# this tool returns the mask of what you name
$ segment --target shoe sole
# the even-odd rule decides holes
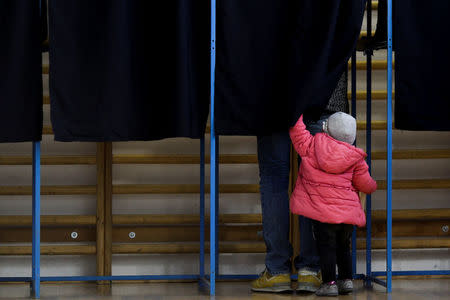
[[[311,283],[309,283],[299,282],[297,287],[296,290],[296,291],[305,292],[309,292],[313,293],[315,292],[320,288],[315,286]]]
[[[251,290],[255,292],[260,292],[277,293],[282,293],[293,292],[293,290],[290,285],[274,285],[276,286],[261,288],[252,288]]]
[[[316,296],[323,297],[335,297],[340,295],[337,293],[335,294],[321,294],[323,295],[319,294],[316,294]]]
[[[349,294],[353,292],[353,289],[342,289],[344,290],[340,290],[339,293],[341,295],[345,295]]]

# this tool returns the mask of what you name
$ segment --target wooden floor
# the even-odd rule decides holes
[[[142,299],[149,300],[194,300],[206,299],[229,300],[242,300],[246,299],[257,300],[278,300],[301,299],[321,299],[311,294],[285,294],[281,295],[273,294],[251,293],[248,282],[220,282],[217,287],[217,297],[209,297],[207,292],[199,290],[197,283],[165,283],[131,284],[120,283],[114,284],[110,287],[101,287],[94,284],[42,284],[41,299],[49,299],[56,300],[60,299],[83,300],[138,300]],[[395,280],[392,295],[387,295],[382,287],[375,286],[373,290],[367,290],[363,288],[361,282],[356,282],[356,291],[352,294],[335,298],[340,300],[351,299],[357,299],[374,300],[383,299],[406,300],[425,299],[429,300],[442,299],[450,299],[450,279],[432,279],[428,280]],[[0,289],[0,299],[29,299],[29,286],[21,284],[1,284]]]

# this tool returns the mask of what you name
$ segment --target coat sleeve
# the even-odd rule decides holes
[[[371,194],[376,191],[377,187],[377,183],[376,182],[370,175],[368,169],[369,169],[367,163],[363,160],[361,160],[356,166],[355,171],[354,169],[353,177],[352,181],[353,185],[357,190],[367,194]]]
[[[303,122],[303,115],[302,115],[297,122],[294,127],[291,128],[289,133],[290,133],[291,140],[293,144],[295,149],[300,156],[307,156],[310,148],[310,146],[313,140],[313,136],[310,133],[306,128],[305,124]]]

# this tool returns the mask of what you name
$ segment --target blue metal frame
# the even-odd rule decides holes
[[[351,58],[351,112],[352,116],[356,119],[357,100],[356,97],[357,91],[356,70],[357,72],[356,66],[357,62],[356,51],[354,51]],[[357,234],[356,230],[357,230],[356,226],[353,226],[352,239],[352,277],[355,278],[357,274]],[[356,139],[355,144],[356,146]]]
[[[372,165],[371,162],[372,142],[371,144],[372,136],[372,110],[372,60],[373,50],[366,50],[366,60],[367,64],[366,73],[366,90],[367,94],[366,101],[366,141],[367,163],[369,167],[369,172],[370,174]],[[371,246],[371,229],[372,224],[371,215],[371,195],[366,195],[366,210],[367,214],[366,229],[366,279],[364,283],[367,286],[371,286],[372,259]],[[372,8],[371,1],[368,1],[367,8],[367,37],[370,41],[372,34]]]
[[[210,295],[215,295],[216,272],[218,271],[218,265],[217,261],[218,257],[217,240],[216,232],[217,228],[217,207],[216,207],[218,198],[217,183],[218,166],[217,161],[217,144],[215,130],[215,79],[216,57],[216,0],[211,0],[211,47],[210,51],[211,55],[210,68],[210,129],[211,127],[210,134],[211,139],[210,142],[210,191]]]
[[[33,198],[32,221],[33,230],[32,253],[32,277],[6,277],[0,278],[0,282],[31,282],[32,294],[35,298],[40,298],[40,282],[69,281],[156,280],[199,280],[199,283],[209,286],[211,295],[215,295],[215,284],[217,279],[227,280],[252,279],[259,278],[257,274],[233,275],[219,275],[219,241],[218,237],[219,217],[219,138],[215,133],[215,126],[214,121],[216,49],[216,0],[211,0],[211,54],[210,93],[211,101],[210,184],[210,275],[205,275],[205,138],[200,139],[200,235],[199,274],[179,275],[95,276],[62,276],[40,277],[40,151],[40,142],[33,142],[33,177],[32,190]],[[372,282],[385,286],[389,294],[392,290],[392,276],[437,275],[450,275],[450,270],[412,271],[392,271],[392,118],[392,61],[392,0],[387,0],[388,6],[388,45],[387,60],[388,64],[387,77],[387,182],[387,198],[386,202],[387,220],[386,271],[380,272],[372,272],[371,267],[371,198],[368,194],[366,203],[367,219],[366,254],[366,274],[357,274],[356,265],[356,230],[354,229],[352,237],[352,247],[353,275],[354,279],[363,279],[366,285],[371,285]],[[372,52],[370,49],[367,53],[367,113],[366,143],[368,158],[369,172],[371,167],[371,113],[372,87],[371,83],[372,63]],[[356,119],[356,51],[352,56],[352,94],[351,105],[352,114]],[[371,5],[368,5],[367,14],[367,29],[369,39],[371,35],[371,24],[372,16]],[[379,280],[376,276],[386,276],[386,281]],[[292,279],[296,279],[297,275],[291,275]]]
[[[387,104],[387,192],[386,208],[387,212],[387,233],[386,256],[387,284],[387,291],[389,294],[392,290],[392,119],[392,65],[393,61],[392,32],[392,0],[388,0],[388,14],[388,41],[387,62],[388,66],[387,79],[387,91],[388,95]]]
[[[33,163],[32,167],[33,171],[32,194],[32,296],[36,298],[40,298],[40,230],[40,142],[33,142]]]

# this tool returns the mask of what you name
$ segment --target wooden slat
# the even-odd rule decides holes
[[[128,185],[113,185],[113,193],[116,194],[192,194],[196,194],[200,192],[199,185],[191,184],[142,184],[138,185],[134,184]],[[225,184],[219,186],[220,193],[259,193],[259,185],[255,184]],[[209,192],[209,185],[206,185],[205,190],[207,192]]]
[[[50,156],[46,155],[41,157],[41,165],[96,165],[96,157],[88,155],[82,156]],[[0,156],[0,165],[32,165],[32,156],[17,156],[9,155],[7,156]]]
[[[41,226],[88,226],[96,224],[96,216],[86,215],[42,215],[41,218]],[[7,227],[32,226],[32,216],[0,216],[0,227]]]
[[[363,31],[361,31],[360,35],[360,39],[362,37],[367,37],[368,32],[365,30]],[[375,30],[372,31],[372,36],[374,36],[375,32]]]
[[[129,224],[140,225],[165,225],[188,224],[199,224],[199,215],[113,215],[113,223],[116,225],[125,225]],[[419,209],[405,210],[392,210],[393,219],[398,221],[411,220],[433,220],[450,219],[450,209]],[[231,223],[242,223],[257,224],[262,223],[262,218],[261,214],[224,214],[219,216],[219,220],[220,224]],[[386,221],[386,210],[372,210],[372,221]],[[207,223],[209,220],[208,215],[206,219]]]
[[[85,227],[82,228],[78,227],[41,227],[41,243],[69,243],[96,242],[96,231],[94,227],[89,228]],[[4,229],[0,230],[0,243],[4,244],[7,243],[31,243],[32,239],[32,230],[31,226],[24,228],[12,228]],[[72,238],[70,234],[75,231],[78,235],[76,239]]]
[[[57,186],[41,186],[41,195],[96,195],[96,186],[86,186],[76,185],[72,186],[61,185]],[[31,186],[0,186],[0,195],[32,195],[32,190]]]
[[[200,220],[198,215],[175,215],[112,215],[112,223],[115,225],[163,225],[184,224],[188,225],[199,224]]]
[[[393,237],[442,237],[449,236],[450,234],[448,231],[446,232],[442,230],[443,226],[447,226],[450,225],[450,216],[447,220],[429,221],[430,220],[424,221],[394,221],[392,227],[393,233]],[[372,238],[386,238],[386,222],[384,221],[382,222],[373,222],[372,227]],[[358,229],[358,237],[365,237],[366,233],[364,228]]]
[[[158,184],[153,185],[149,184],[134,185],[117,185],[113,186],[113,193],[116,194],[195,194],[199,193],[199,186],[191,184],[172,185]],[[393,180],[393,189],[446,189],[450,188],[450,179],[425,179],[423,180]],[[220,193],[259,193],[259,185],[255,184],[224,184],[219,186]],[[379,191],[386,189],[386,180],[378,180],[377,182]],[[210,192],[208,184],[205,188],[206,192]]]
[[[181,214],[163,215],[149,214],[147,215],[114,215],[112,219],[113,225],[178,225],[182,224],[189,225],[195,225],[199,224],[199,216],[190,214]],[[394,221],[403,221],[414,220],[418,221],[425,220],[445,220],[450,219],[450,209],[422,209],[400,210],[393,210],[392,214]],[[96,225],[96,216],[92,215],[42,215],[41,220],[42,226],[92,226]],[[219,216],[219,224],[262,224],[262,214],[223,214]],[[0,227],[11,227],[32,226],[32,216],[0,216]],[[372,220],[375,222],[384,222],[386,219],[386,210],[372,210]],[[209,217],[206,215],[206,222],[209,222]]]
[[[113,156],[112,143],[108,141],[105,145],[105,237],[105,247],[104,251],[105,261],[104,271],[105,275],[110,276],[112,273],[112,246],[113,234],[112,205],[112,199],[113,195],[112,186],[112,174]]]
[[[52,135],[53,133],[52,127],[48,125],[44,125],[46,126],[43,126],[43,129],[42,134],[45,135]]]
[[[184,242],[198,242],[199,238],[199,225],[181,225],[172,226],[151,226],[147,227],[137,226],[114,227],[112,231],[112,238],[115,243]],[[393,221],[393,238],[424,238],[449,237],[450,233],[442,228],[448,226],[450,219],[445,220],[405,221]],[[43,226],[41,234],[41,242],[46,243],[51,243],[96,242],[96,227],[90,227],[67,226],[63,227],[47,227]],[[221,242],[247,242],[262,241],[262,224],[252,225],[220,225],[219,236]],[[28,227],[10,228],[0,230],[0,243],[31,243],[32,237],[32,229],[29,225]],[[386,238],[386,222],[373,222],[372,229],[372,238]],[[360,228],[357,233],[360,238],[365,237],[365,228]],[[76,232],[78,236],[75,240],[71,236],[71,232]],[[129,232],[134,232],[135,236],[133,239],[129,237]],[[298,235],[291,240],[294,242],[298,241]],[[209,234],[207,229],[206,236],[208,241]]]
[[[117,185],[113,186],[113,193],[116,194],[199,194],[199,186],[194,184],[143,184],[131,184],[129,185]],[[426,179],[424,180],[393,180],[393,189],[450,189],[450,179]],[[96,186],[42,186],[42,195],[96,195]],[[219,187],[220,193],[259,193],[259,185],[255,184],[224,184]],[[31,195],[31,186],[0,186],[0,195]],[[377,181],[379,190],[386,189],[386,182],[382,180]],[[209,192],[209,186],[206,186],[206,192]]]
[[[387,128],[387,122],[385,121],[372,121],[372,130],[386,130]],[[366,130],[367,122],[365,121],[357,121],[357,129],[360,130]]]
[[[403,190],[406,189],[450,189],[450,179],[426,179],[422,180],[393,180],[393,189]],[[377,181],[378,186],[378,190],[385,190],[387,186],[384,180]]]
[[[199,224],[199,216],[197,215],[176,214],[172,215],[162,215],[151,214],[147,215],[113,215],[113,225],[176,225],[180,224],[193,225]],[[410,210],[392,210],[393,220],[397,221],[414,220],[435,220],[450,219],[450,209],[414,209]],[[262,223],[262,218],[261,214],[223,214],[219,216],[219,223],[222,224],[258,224]],[[386,210],[372,210],[372,220],[375,222],[381,222],[386,220]],[[207,215],[205,219],[209,223],[209,218]]]
[[[450,248],[450,238],[426,238],[420,239],[408,238],[403,239],[393,239],[392,244],[392,249],[413,249],[434,248]],[[383,239],[372,239],[372,249],[386,249],[386,241]],[[358,249],[365,249],[365,239],[357,240],[357,245]]]
[[[114,215],[112,220],[114,225],[174,225],[178,224],[195,225],[199,224],[200,220],[199,215],[176,214],[174,215]],[[251,224],[260,224],[262,220],[261,214],[226,214],[224,215],[219,215],[219,224],[240,224],[244,223]],[[208,216],[204,219],[209,223],[209,218]]]
[[[42,74],[48,75],[49,73],[49,64],[43,64],[42,67]]]
[[[199,253],[199,244],[198,243],[166,243],[144,244],[117,244],[113,245],[113,253],[118,254],[148,254],[153,253],[168,254]],[[393,249],[441,248],[450,248],[450,238],[428,238],[426,239],[393,239]],[[92,255],[96,253],[95,245],[59,245],[57,246],[41,246],[41,253],[44,255]],[[219,248],[221,253],[265,253],[265,244],[262,242],[245,242],[231,243],[221,242]],[[0,255],[31,255],[31,246],[0,246]],[[379,239],[372,239],[373,249],[385,249],[385,240]],[[357,240],[358,249],[364,249],[365,245],[365,240]],[[209,251],[209,246],[206,242],[206,251]]]
[[[198,243],[157,243],[153,244],[117,244],[113,245],[113,253],[118,254],[149,254],[153,253],[168,254],[197,253],[199,252],[199,247]],[[426,239],[393,239],[393,249],[407,249],[430,248],[450,248],[450,238],[430,238]],[[266,250],[264,242],[249,242],[229,243],[223,242],[219,244],[220,253],[265,253]],[[372,245],[373,249],[385,249],[386,241],[379,239],[372,239]],[[365,239],[361,239],[357,241],[357,248],[361,250],[365,248]],[[205,243],[206,251],[209,251],[209,243]]]
[[[117,244],[113,245],[113,254],[146,254],[157,253],[166,254],[199,253],[199,243],[156,243],[154,244]],[[219,249],[221,253],[265,253],[265,246],[263,242],[242,242],[238,243],[219,243]],[[205,243],[205,251],[209,251],[209,243]]]
[[[230,224],[235,223],[251,223],[249,224],[256,223],[262,223],[262,218],[261,214],[225,214],[223,215],[219,215],[219,223],[222,224],[226,223]]]
[[[387,91],[381,90],[374,90],[376,91],[372,91],[372,100],[387,100]],[[359,100],[366,100],[367,98],[367,91],[361,91],[361,90],[356,92],[356,99]],[[350,90],[347,95],[348,99],[351,100],[351,97],[352,95]],[[393,100],[395,97],[395,92],[393,92],[392,97],[393,95]]]
[[[200,164],[200,157],[197,155],[133,155],[125,155],[114,155],[113,160],[113,164]],[[248,164],[257,163],[257,156],[253,154],[240,154],[238,155],[221,155],[219,159],[219,163],[224,164]],[[208,155],[205,159],[206,163],[209,163],[210,159]]]
[[[95,245],[55,245],[50,246],[44,245],[46,246],[41,246],[41,254],[44,255],[93,255],[96,253],[96,249]],[[0,255],[31,255],[32,251],[31,246],[0,246]]]
[[[385,60],[374,60],[376,61],[372,61],[372,70],[387,70],[387,61]],[[357,61],[356,65],[356,69],[359,70],[366,70],[367,68],[367,63],[364,61]],[[351,61],[349,61],[348,66],[349,69],[351,69]],[[395,62],[393,62],[393,68],[395,68]]]
[[[433,220],[450,219],[450,209],[413,209],[409,210],[393,210],[392,213],[393,220],[398,220],[396,221],[405,220]],[[372,221],[386,221],[386,210],[373,210],[372,213]]]
[[[97,154],[96,159],[97,171],[96,169],[97,177],[97,192],[96,215],[96,268],[97,276],[104,276],[105,266],[105,258],[104,254],[105,248],[105,143],[97,143]]]
[[[450,158],[450,149],[439,149],[435,150],[393,150],[393,159],[446,159]],[[385,160],[387,157],[387,151],[372,151],[372,160]]]
[[[199,226],[180,225],[178,226],[161,226],[139,227],[134,226],[118,227],[113,227],[113,243],[140,243],[183,242],[199,242],[200,235]],[[218,232],[220,241],[232,242],[245,241],[262,241],[262,235],[258,233],[262,231],[262,224],[257,225],[221,226]],[[206,233],[206,240],[209,240],[209,231],[207,228]],[[134,238],[129,237],[130,232],[135,234]]]
[[[113,193],[116,194],[186,194],[199,193],[199,185],[184,184],[174,185],[166,184],[145,184],[135,185],[131,184],[129,185],[117,185],[113,186]],[[393,180],[393,189],[445,189],[450,188],[450,179],[427,179],[425,180]],[[255,184],[225,184],[219,186],[219,191],[222,193],[259,193],[259,185]],[[378,189],[386,189],[386,182],[383,180],[378,180]],[[208,184],[205,188],[206,192],[210,192]]]

